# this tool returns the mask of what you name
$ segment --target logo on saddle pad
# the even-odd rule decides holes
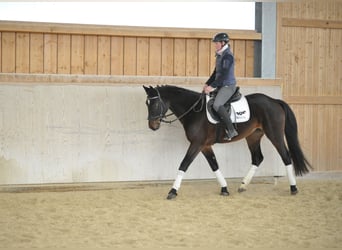
[[[225,105],[226,108],[230,113],[230,118],[233,123],[240,123],[248,121],[250,117],[250,111],[248,103],[246,98],[242,95],[240,99],[236,101],[231,102],[230,105],[227,102]],[[206,111],[207,117],[210,123],[215,124],[219,123],[220,119],[216,112],[214,111],[213,106],[214,100],[212,96],[206,95]],[[229,110],[230,107],[230,111]]]

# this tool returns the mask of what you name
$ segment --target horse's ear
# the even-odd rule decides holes
[[[145,89],[146,94],[148,94],[149,88],[144,85],[143,84],[144,91]]]

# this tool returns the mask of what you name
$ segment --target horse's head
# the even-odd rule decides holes
[[[146,103],[148,110],[148,116],[149,128],[153,130],[155,130],[159,129],[161,121],[165,116],[166,113],[168,109],[168,107],[163,101],[157,88],[143,86],[147,95]]]

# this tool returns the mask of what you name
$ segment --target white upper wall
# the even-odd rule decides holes
[[[225,29],[241,29],[254,30],[255,16],[255,2],[223,2],[219,1],[203,2],[132,2],[128,1],[126,2],[0,2],[0,20],[51,22],[64,23],[76,23],[95,24],[116,25],[158,27],[202,28]]]

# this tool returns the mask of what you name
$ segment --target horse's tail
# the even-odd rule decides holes
[[[302,175],[309,172],[309,168],[313,169],[311,165],[306,158],[300,146],[298,138],[298,131],[296,118],[294,113],[287,103],[279,99],[279,103],[283,108],[285,112],[285,135],[287,143],[290,153],[296,176],[301,175]]]

